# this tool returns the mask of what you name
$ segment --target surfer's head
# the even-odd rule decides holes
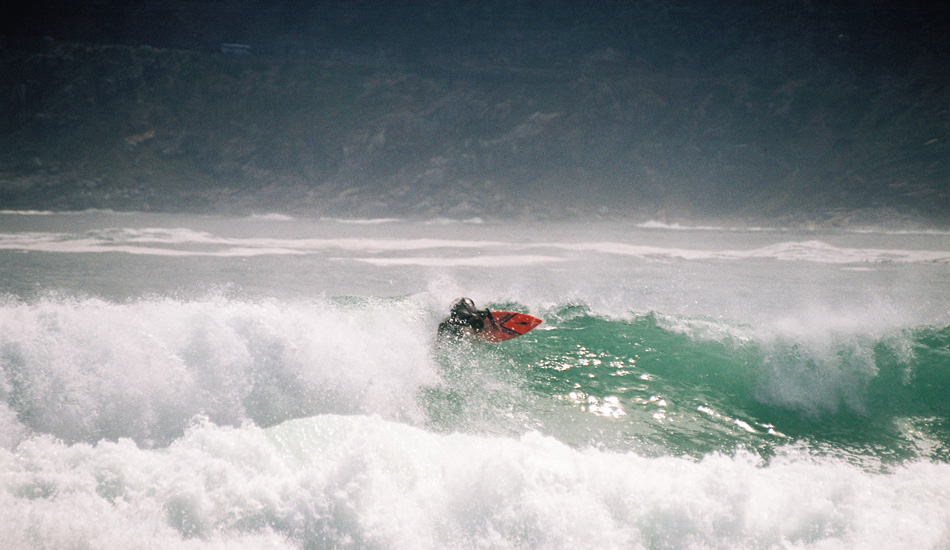
[[[482,313],[476,309],[474,302],[469,298],[463,297],[455,301],[452,305],[450,312],[451,316],[454,318],[462,320],[469,320],[479,318],[481,317]]]

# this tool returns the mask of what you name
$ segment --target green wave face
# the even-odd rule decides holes
[[[651,454],[703,456],[709,453],[748,449],[767,459],[789,446],[804,446],[816,452],[842,456],[855,461],[871,456],[888,463],[921,456],[943,461],[950,459],[950,422],[950,328],[918,327],[887,335],[831,334],[817,338],[791,337],[708,319],[672,318],[653,313],[617,320],[592,315],[584,306],[563,306],[546,313],[543,327],[503,345],[457,345],[438,350],[443,383],[426,391],[425,399],[431,423],[441,430],[478,429],[488,432],[538,430],[578,446],[593,446]]]

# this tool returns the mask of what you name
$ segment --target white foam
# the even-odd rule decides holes
[[[513,255],[488,255],[465,257],[437,257],[425,256],[403,257],[373,257],[351,258],[349,259],[377,266],[414,266],[437,267],[471,267],[494,268],[539,265],[566,261],[564,258],[542,255]]]
[[[0,250],[14,250],[62,253],[96,253],[115,252],[140,255],[233,257],[240,256],[322,254],[328,249],[383,254],[391,252],[441,249],[463,251],[479,250],[494,255],[504,253],[533,257],[562,255],[565,251],[661,260],[716,261],[772,260],[844,265],[901,263],[918,264],[950,264],[950,251],[935,243],[938,248],[920,249],[888,248],[867,248],[835,246],[819,240],[785,241],[752,248],[706,248],[664,244],[639,244],[639,238],[632,238],[630,242],[610,241],[509,241],[497,239],[447,237],[424,225],[408,232],[413,236],[339,237],[226,237],[203,231],[177,227],[115,228],[99,229],[81,233],[26,231],[15,233],[0,233]],[[360,221],[367,224],[382,224],[400,221],[394,219]],[[392,265],[406,265],[406,260],[392,259]],[[485,267],[494,267],[496,263],[488,263]],[[390,265],[380,261],[377,265]]]
[[[766,465],[750,454],[712,455],[700,461],[672,457],[646,458],[634,454],[575,449],[532,432],[520,438],[439,435],[372,417],[322,416],[288,422],[265,431],[251,426],[227,429],[200,423],[164,451],[141,450],[128,440],[68,446],[43,437],[26,441],[14,452],[0,451],[0,520],[8,548],[72,547],[125,548],[132,546],[207,548],[229,547],[324,548],[332,547],[442,549],[471,548],[944,548],[950,541],[950,465],[918,461],[875,474],[839,461],[788,448]]]
[[[638,227],[648,229],[657,229],[681,231],[720,231],[727,230],[723,227],[717,226],[690,226],[677,223],[668,223],[655,220],[644,222],[635,225]]]
[[[653,257],[696,261],[707,260],[725,260],[730,261],[756,259],[771,259],[785,261],[797,261],[817,263],[845,264],[862,263],[950,263],[950,250],[911,250],[837,247],[820,241],[791,241],[747,250],[725,249],[720,250],[640,245],[617,242],[545,243],[544,246],[568,250],[647,258]]]
[[[375,225],[397,223],[405,221],[400,218],[341,218],[325,217],[320,220],[343,224],[364,225]]]
[[[295,221],[294,217],[289,215],[278,213],[266,213],[264,214],[253,214],[248,217],[248,219],[256,221],[265,221],[284,222]]]
[[[0,215],[12,215],[35,216],[45,216],[54,215],[54,212],[50,211],[42,210],[20,210],[2,209],[0,211]]]
[[[0,233],[0,249],[64,253],[92,253],[119,252],[133,254],[167,256],[209,256],[218,257],[266,255],[309,254],[334,249],[338,250],[382,252],[438,249],[467,249],[505,247],[505,243],[493,241],[426,238],[393,239],[379,238],[274,238],[260,237],[244,238],[218,237],[208,233],[184,228],[145,228],[141,229],[119,229],[92,231],[82,235],[48,232]],[[144,245],[167,245],[161,247]]]
[[[771,258],[788,261],[804,261],[820,263],[848,264],[853,263],[950,263],[950,251],[942,250],[910,250],[838,247],[819,241],[806,241],[802,242],[784,242],[746,252],[729,252],[737,257]]]
[[[848,232],[858,234],[871,234],[894,235],[914,235],[937,236],[946,236],[950,235],[950,231],[938,229],[894,229],[872,228],[865,228],[863,229],[854,229],[848,230]]]

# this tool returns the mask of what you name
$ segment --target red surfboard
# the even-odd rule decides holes
[[[510,339],[524,334],[541,324],[542,320],[536,317],[522,313],[507,311],[491,311],[496,327],[487,326],[484,330],[474,334],[473,336],[479,339],[490,342],[498,342]]]

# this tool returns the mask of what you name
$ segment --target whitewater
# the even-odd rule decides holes
[[[107,212],[0,211],[0,522],[5,548],[650,548],[950,548],[950,232],[686,225],[619,219],[505,223],[489,219],[298,219],[280,214],[237,217]],[[479,307],[525,311],[544,319],[539,329],[504,343],[438,342],[435,332],[451,301],[469,295]]]

